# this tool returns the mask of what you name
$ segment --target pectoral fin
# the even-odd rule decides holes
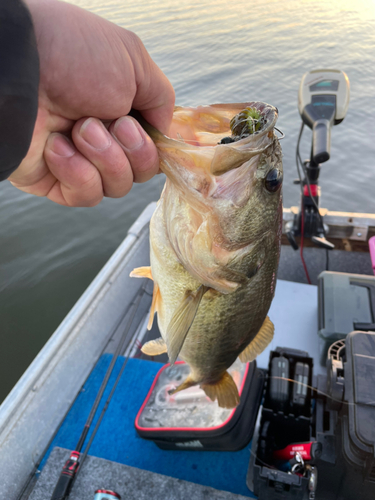
[[[262,326],[256,336],[251,342],[244,350],[239,356],[240,360],[244,363],[253,361],[268,345],[271,341],[273,337],[274,333],[274,326],[268,316],[267,316],[264,321]]]
[[[150,356],[154,356],[162,354],[166,352],[167,352],[167,346],[164,340],[160,337],[160,338],[153,340],[152,340],[148,342],[142,346],[141,351],[145,354]]]
[[[169,359],[171,364],[174,364],[180,352],[189,330],[193,322],[203,295],[209,288],[203,285],[202,285],[195,291],[188,291],[186,292],[182,301],[175,312],[169,324],[167,331],[167,342]]]
[[[141,278],[148,278],[152,280],[154,280],[153,279],[150,266],[146,266],[142,267],[136,268],[130,273],[130,277]]]
[[[206,395],[213,401],[217,399],[219,407],[226,408],[234,408],[240,403],[240,399],[237,387],[231,375],[226,371],[221,378],[217,383],[213,384],[201,384],[201,388],[205,391]]]

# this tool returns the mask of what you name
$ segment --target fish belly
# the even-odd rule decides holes
[[[189,364],[194,380],[198,383],[214,383],[233,363],[238,356],[256,336],[266,316],[273,297],[273,285],[278,259],[277,252],[272,247],[266,250],[267,257],[260,270],[247,284],[228,294],[223,294],[211,288],[203,297],[197,313],[181,350],[180,357]],[[166,204],[161,200],[151,222],[151,265],[153,278],[159,287],[161,298],[158,314],[158,323],[162,338],[167,341],[168,324],[184,296],[186,290],[195,290],[202,284],[187,272],[178,260],[168,238],[165,219],[168,215],[165,211]],[[246,256],[241,265],[246,267]]]

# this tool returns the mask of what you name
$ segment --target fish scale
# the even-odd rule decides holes
[[[153,303],[157,312],[158,325],[164,342],[160,341],[160,353],[167,350],[172,363],[178,356],[189,364],[192,373],[175,391],[199,384],[211,399],[217,399],[219,406],[232,408],[239,403],[238,389],[227,370],[241,353],[241,360],[250,361],[272,340],[273,325],[266,317],[273,298],[279,257],[282,217],[281,185],[282,181],[282,166],[280,145],[273,131],[278,115],[276,108],[264,103],[250,103],[216,105],[194,108],[177,108],[175,115],[176,119],[171,129],[177,140],[163,135],[148,124],[142,123],[159,150],[161,170],[167,175],[166,184],[150,224],[151,273],[157,292]],[[246,137],[224,144],[219,140],[231,133],[229,116],[233,117],[249,106],[261,114],[262,128]],[[184,133],[188,135],[190,143],[184,142]],[[142,349],[147,355],[147,343]]]

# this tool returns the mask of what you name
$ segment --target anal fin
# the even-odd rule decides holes
[[[225,372],[217,383],[211,384],[200,384],[201,388],[212,401],[218,400],[219,407],[231,409],[236,407],[240,403],[240,398],[237,387],[231,375],[227,372]],[[191,375],[188,375],[187,379],[175,389],[168,392],[171,395],[181,391],[198,384],[192,377]]]
[[[253,361],[268,345],[272,341],[274,333],[274,325],[267,315],[259,331],[255,337],[245,349],[241,353],[239,356],[240,360],[244,363]]]
[[[150,356],[154,356],[162,354],[167,352],[167,346],[164,340],[160,337],[160,338],[153,340],[150,341],[146,343],[142,346],[141,351],[145,354]]]
[[[174,364],[180,352],[189,330],[193,322],[202,298],[204,294],[209,288],[203,285],[202,285],[195,291],[186,291],[182,301],[175,312],[168,326],[166,338],[167,338],[168,353],[171,364]]]
[[[227,408],[229,409],[234,408],[240,403],[240,398],[237,387],[231,375],[226,371],[221,378],[217,383],[213,384],[201,384],[200,386],[204,391],[209,398],[213,401],[217,400],[219,406],[223,408]]]
[[[146,266],[142,267],[136,268],[130,273],[130,277],[141,278],[148,278],[152,280],[154,280],[153,279],[150,266]]]
[[[187,389],[192,386],[197,385],[197,381],[196,383],[192,378],[191,375],[188,375],[188,376],[184,382],[182,383],[177,387],[176,388],[169,391],[168,392],[169,395],[172,395],[183,390]]]

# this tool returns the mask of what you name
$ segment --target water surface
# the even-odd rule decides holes
[[[251,0],[223,1],[192,0],[136,1],[75,0],[74,3],[137,33],[156,62],[167,75],[175,88],[177,104],[187,105],[256,100],[262,100],[277,106],[280,113],[279,126],[287,136],[283,141],[285,181],[284,186],[284,206],[298,205],[299,187],[291,183],[296,176],[295,149],[300,123],[297,107],[297,92],[302,75],[308,70],[323,67],[343,69],[348,75],[351,83],[351,101],[346,120],[332,131],[331,160],[323,166],[321,174],[322,205],[330,209],[374,213],[375,133],[373,118],[375,106],[375,2],[363,0]],[[87,209],[71,209],[19,192],[7,182],[0,183],[0,307],[1,329],[0,401],[6,395],[87,286],[126,235],[127,230],[145,205],[159,197],[164,179],[158,176],[150,182],[136,186],[126,198],[119,200],[106,199],[98,207]],[[302,142],[302,157],[309,157],[311,133],[305,132]]]

